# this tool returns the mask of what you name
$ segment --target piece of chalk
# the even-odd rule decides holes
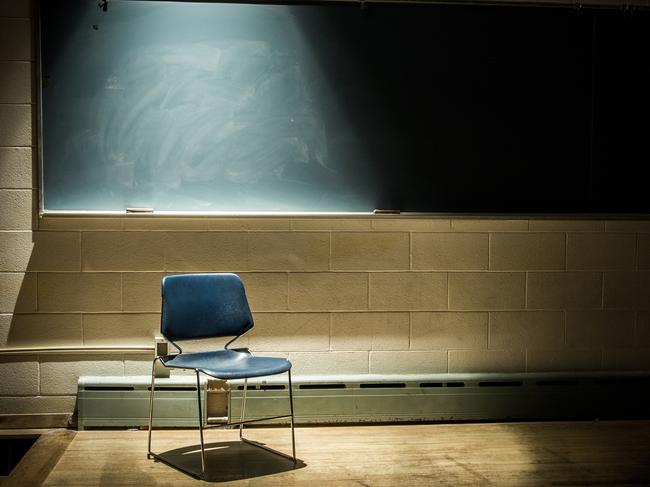
[[[398,209],[374,209],[373,214],[399,214],[402,212]]]
[[[127,213],[153,213],[154,209],[153,208],[133,207],[129,207],[125,209]]]

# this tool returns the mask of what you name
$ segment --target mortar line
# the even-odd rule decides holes
[[[371,306],[370,279],[370,272],[366,273],[367,279],[367,300],[366,307],[369,312],[371,310]]]
[[[487,269],[490,270],[491,270],[491,254],[492,236],[492,232],[488,232],[488,264]]]
[[[409,238],[409,270],[413,270],[413,255],[412,257],[413,249],[413,232],[408,232]]]
[[[36,356],[37,368],[37,374],[38,396],[41,396],[41,374],[41,354],[37,354]]]
[[[486,345],[486,349],[490,351],[490,344],[491,328],[492,312],[488,311],[487,313],[488,317],[487,330]]]
[[[86,346],[85,337],[85,316],[83,312],[80,314],[81,331],[82,345]]]
[[[35,290],[36,296],[35,294],[36,304],[36,312],[40,312],[39,299],[39,292],[38,288],[39,274],[38,272],[35,272]]]
[[[330,231],[328,232],[329,238],[329,243],[328,241],[329,249],[328,247],[329,252],[328,265],[328,271],[331,271],[332,269],[332,231]]]
[[[329,314],[328,312],[329,318],[329,347],[329,351],[332,351],[332,341],[333,321],[333,314],[331,311]]]
[[[525,272],[524,292],[524,308],[528,310],[528,290],[529,272],[527,269]]]

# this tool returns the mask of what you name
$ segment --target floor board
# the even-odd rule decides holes
[[[206,432],[208,473],[209,481],[236,485],[289,486],[293,485],[364,486],[443,485],[497,485],[502,486],[551,485],[579,486],[592,485],[650,485],[650,422],[643,421],[617,422],[572,422],[412,425],[297,428],[296,433],[297,454],[301,461],[295,469],[292,462],[238,441],[236,431],[211,430]],[[77,434],[44,484],[50,487],[127,485],[180,487],[202,483],[164,464],[146,459],[147,433],[142,431],[82,431]],[[176,431],[154,431],[154,450],[198,472],[200,468],[197,432],[188,430]],[[287,429],[251,428],[247,436],[285,452],[291,450]]]

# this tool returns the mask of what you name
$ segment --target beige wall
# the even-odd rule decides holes
[[[0,2],[0,348],[84,347],[151,345],[158,328],[160,278],[168,272],[231,271],[240,273],[246,283],[257,326],[242,345],[292,359],[297,374],[407,373],[650,369],[650,221],[366,217],[356,218],[225,218],[168,219],[133,216],[121,218],[35,218],[33,210],[36,191],[33,62],[29,9],[23,1]],[[72,412],[77,376],[148,374],[150,354],[129,352],[58,354],[33,352],[0,356],[0,413]]]

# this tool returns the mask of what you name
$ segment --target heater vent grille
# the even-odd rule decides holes
[[[78,387],[78,429],[117,427],[140,427],[148,424],[151,377],[138,376],[136,377],[80,377]],[[155,425],[167,427],[193,427],[198,425],[197,410],[197,396],[196,379],[192,376],[156,379],[155,394]],[[207,379],[201,382],[201,397],[204,405],[206,402],[206,391]],[[201,410],[206,411],[205,407]]]
[[[369,422],[485,420],[637,418],[650,417],[650,372],[624,374],[600,373],[568,374],[441,374],[425,376],[338,376],[294,378],[294,401],[297,421],[303,423],[346,423]],[[269,387],[270,382],[267,378],[260,387],[250,382],[246,411],[249,419],[285,414],[287,390],[275,390]],[[231,390],[229,412],[231,418],[239,418],[243,388],[239,386]],[[633,396],[635,401],[622,400]]]

